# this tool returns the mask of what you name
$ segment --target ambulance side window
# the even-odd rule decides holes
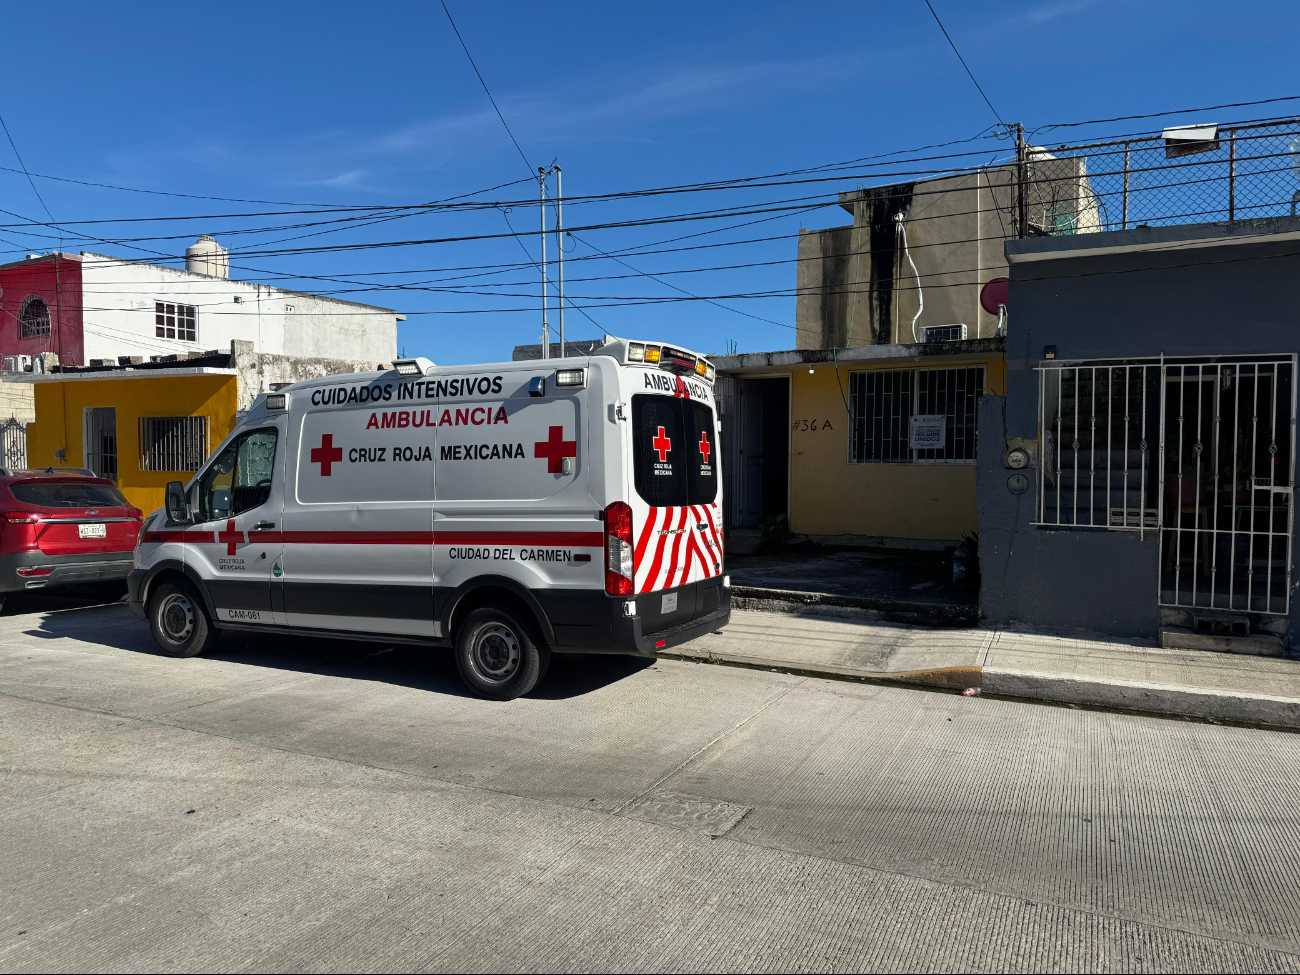
[[[252,431],[231,442],[211,464],[200,482],[199,497],[202,521],[208,521],[231,517],[260,506],[269,499],[273,474],[277,437],[275,429]]]
[[[643,394],[632,396],[633,458],[635,488],[641,497],[653,507],[677,507],[687,505],[687,482],[686,469],[689,452],[686,436],[682,400],[664,395]]]

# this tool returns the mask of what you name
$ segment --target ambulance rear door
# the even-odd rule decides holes
[[[635,590],[638,594],[666,594],[661,600],[637,599],[644,615],[665,626],[694,617],[698,607],[692,603],[696,590],[691,584],[720,577],[723,567],[721,496],[718,472],[718,432],[711,386],[702,381],[649,370],[629,369],[631,384],[631,504],[633,511]]]

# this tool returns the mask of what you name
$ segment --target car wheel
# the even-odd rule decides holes
[[[198,594],[188,584],[167,582],[158,586],[149,600],[149,624],[156,643],[167,654],[176,657],[193,657],[208,651],[217,641],[220,633],[212,624]]]
[[[529,693],[543,677],[549,663],[550,651],[538,641],[513,612],[494,607],[483,607],[470,612],[457,629],[455,646],[458,669],[465,684],[480,697],[496,700],[510,700]]]

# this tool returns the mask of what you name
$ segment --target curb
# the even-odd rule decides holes
[[[719,654],[708,651],[694,651],[680,647],[656,652],[655,657],[789,674],[799,676],[878,684],[902,685],[932,689],[958,690],[981,686],[981,668],[977,666],[963,666],[899,672],[873,671],[824,665],[812,666],[802,662],[735,654]]]
[[[1099,679],[1008,670],[985,666],[982,675],[982,691],[986,694],[1103,709],[1121,710],[1166,716],[1218,721],[1296,731],[1300,730],[1300,699],[1233,691],[1187,687],[1114,679]]]
[[[733,585],[731,589],[733,608],[795,615],[816,614],[877,621],[882,620],[934,627],[953,628],[975,627],[980,622],[978,605],[955,605],[912,602],[864,597],[843,596],[825,593],[785,590]]]
[[[967,666],[896,672],[880,672],[742,655],[689,650],[683,647],[656,653],[654,657],[834,680],[950,692],[979,687],[982,695],[1099,710],[1120,711],[1159,717],[1219,722],[1277,730],[1300,732],[1300,699],[1212,689],[1197,689],[1152,683],[1027,672],[991,667]]]

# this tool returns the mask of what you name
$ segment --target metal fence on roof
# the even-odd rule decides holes
[[[1019,160],[1026,189],[1020,198],[1026,214],[1020,224],[1020,236],[1059,235],[1149,226],[1240,221],[1272,217],[1295,216],[1300,205],[1300,117],[1242,124],[1191,126],[1140,137],[1096,143],[1022,147]]]

